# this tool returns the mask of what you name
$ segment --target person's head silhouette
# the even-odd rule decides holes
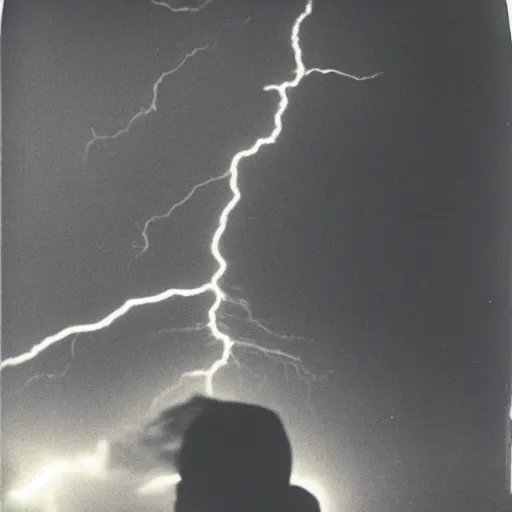
[[[177,459],[178,469],[181,479],[178,485],[175,512],[311,512],[320,511],[317,500],[302,488],[290,485],[292,461],[291,446],[283,425],[277,414],[261,406],[196,397],[187,404],[176,409],[181,414],[174,414],[172,409],[164,414],[167,425],[180,425],[182,442]],[[180,421],[180,416],[185,417],[187,421]]]

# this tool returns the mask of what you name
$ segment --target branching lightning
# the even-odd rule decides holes
[[[187,6],[177,8],[173,7],[168,3],[158,0],[150,0],[153,5],[166,8],[174,13],[191,12],[198,12],[207,6],[212,0],[205,0],[203,3],[196,7],[185,7]]]
[[[256,351],[270,358],[293,366],[297,372],[308,373],[300,358],[278,349],[268,349],[246,339],[234,340],[222,330],[219,320],[220,309],[223,303],[235,304],[245,309],[249,319],[263,330],[268,329],[253,319],[248,303],[240,299],[233,299],[220,287],[228,269],[228,263],[221,251],[221,242],[226,231],[230,217],[242,197],[238,182],[241,162],[257,154],[262,147],[276,143],[283,129],[283,117],[289,105],[288,91],[297,87],[305,77],[314,73],[333,74],[359,81],[371,79],[381,75],[357,76],[334,69],[306,68],[300,43],[300,28],[313,9],[313,0],[306,0],[303,11],[295,19],[291,32],[290,42],[294,57],[295,66],[291,80],[265,86],[264,91],[275,91],[279,98],[273,117],[273,126],[268,135],[260,137],[250,146],[237,152],[233,157],[228,170],[193,187],[186,197],[174,205],[164,214],[151,217],[145,224],[142,234],[144,244],[139,248],[139,257],[149,248],[149,227],[156,221],[170,217],[175,209],[185,204],[199,188],[223,179],[228,180],[231,195],[221,212],[210,242],[210,253],[218,266],[208,281],[190,288],[169,288],[150,296],[130,298],[119,307],[95,322],[69,326],[41,340],[25,352],[2,361],[0,369],[19,366],[34,359],[46,350],[71,336],[103,330],[135,308],[159,303],[177,297],[185,298],[211,294],[213,299],[207,314],[206,327],[210,336],[220,344],[220,355],[208,368],[201,368],[182,374],[177,385],[164,391],[154,399],[152,406],[161,399],[162,395],[180,386],[186,378],[203,379],[205,393],[211,396],[214,392],[213,381],[218,372],[234,359],[233,350],[236,346],[246,351]],[[112,135],[99,135],[93,130],[93,137],[86,143],[85,158],[89,153],[94,143],[100,140],[113,140],[128,132],[137,120],[156,110],[159,88],[165,78],[180,69],[189,58],[206,48],[202,47],[187,54],[177,67],[163,73],[153,85],[153,97],[150,105],[133,116],[124,127]],[[82,464],[72,461],[48,467],[24,487],[13,494],[22,500],[50,484],[48,475],[52,475],[53,480],[61,478],[65,474],[82,471]],[[210,0],[195,8],[174,8],[164,2],[151,0],[152,4],[166,8],[174,12],[197,11],[205,7]],[[103,443],[94,458],[102,462],[107,449]],[[174,475],[159,482],[175,483],[178,476]],[[149,492],[150,483],[141,492]],[[99,462],[94,468],[103,467]],[[158,481],[152,483],[158,487]]]
[[[211,335],[222,343],[222,354],[209,368],[196,370],[186,373],[183,377],[204,377],[206,394],[213,395],[213,376],[228,363],[231,351],[236,342],[218,328],[217,313],[226,296],[219,283],[226,272],[228,265],[220,250],[220,243],[227,227],[230,215],[242,197],[238,185],[239,165],[242,160],[258,153],[261,147],[275,143],[283,129],[282,118],[289,104],[288,89],[297,87],[304,77],[314,72],[325,74],[331,73],[357,80],[367,80],[380,75],[380,73],[361,77],[333,69],[312,68],[307,70],[303,61],[299,35],[301,24],[312,13],[312,0],[306,3],[304,11],[298,16],[292,28],[291,41],[295,62],[294,79],[277,84],[271,84],[264,87],[264,91],[277,91],[280,100],[274,115],[274,127],[268,136],[258,138],[253,145],[234,154],[228,172],[198,185],[181,201],[173,206],[168,212],[167,218],[176,207],[185,203],[198,188],[223,177],[227,174],[232,195],[219,216],[218,223],[210,244],[210,251],[219,266],[211,277],[210,281],[194,288],[182,289],[169,288],[155,295],[129,299],[121,306],[96,322],[67,327],[55,334],[47,337],[22,354],[5,359],[1,364],[1,368],[16,366],[32,360],[48,348],[72,335],[92,332],[104,329],[135,307],[159,303],[174,297],[195,297],[210,291],[214,296],[214,300],[208,312],[208,327]],[[159,87],[165,77],[176,71],[192,56],[204,48],[195,50],[184,58],[178,66],[161,75],[153,87],[154,95],[150,106],[134,116],[125,127],[107,138],[113,139],[129,131],[136,119],[155,110]],[[240,346],[272,354],[267,349],[255,344],[245,343]],[[89,151],[91,144],[100,137],[95,137],[86,145]],[[156,218],[152,217],[146,225]],[[147,227],[144,232],[147,236]]]
[[[64,378],[67,374],[70,368],[71,368],[72,362],[75,358],[75,344],[78,338],[78,334],[71,340],[71,359],[65,366],[64,370],[60,373],[48,373],[44,372],[33,375],[28,379],[22,389],[22,391],[26,390],[28,387],[42,379],[55,380]]]
[[[0,368],[1,369],[20,365],[33,359],[50,347],[63,340],[71,336],[78,334],[89,333],[101,330],[111,325],[114,321],[123,316],[133,308],[139,306],[154,304],[164,301],[176,296],[187,297],[197,296],[209,291],[214,291],[210,282],[196,288],[186,289],[169,289],[155,295],[138,298],[132,298],[128,300],[121,306],[97,322],[86,324],[70,326],[53,335],[46,337],[26,352],[16,356],[8,358],[2,361]]]
[[[339,76],[348,78],[352,79],[356,81],[364,81],[368,80],[373,79],[383,74],[383,72],[379,72],[371,75],[361,76],[355,76],[351,74],[334,69],[310,68],[305,71],[304,75],[307,76],[313,73],[319,73],[325,75],[330,74],[334,74]]]
[[[272,337],[283,340],[287,340],[291,341],[296,340],[307,340],[304,337],[295,335],[288,334],[278,333],[272,330],[265,326],[262,322],[255,318],[254,318],[251,307],[248,301],[242,298],[234,298],[230,296],[226,296],[225,301],[243,309],[246,315],[246,321],[257,329],[263,332]],[[223,316],[228,316],[227,314]]]
[[[204,46],[195,49],[188,53],[184,57],[177,66],[162,73],[153,85],[152,91],[153,91],[151,102],[148,107],[141,107],[139,111],[131,117],[125,126],[113,134],[109,135],[99,135],[94,128],[91,129],[92,137],[86,144],[83,156],[86,163],[90,151],[92,147],[97,141],[112,140],[117,138],[129,132],[135,122],[139,119],[147,116],[157,110],[158,94],[161,86],[166,78],[180,70],[188,60],[198,53],[207,49],[208,47]]]
[[[229,170],[221,175],[210,178],[205,181],[193,186],[188,194],[180,201],[172,205],[168,211],[162,214],[152,216],[146,221],[142,232],[142,236],[144,243],[142,246],[137,246],[133,247],[138,251],[137,257],[142,256],[149,248],[149,237],[148,230],[152,224],[160,220],[168,219],[176,209],[185,204],[190,200],[197,190],[211,184],[211,183],[225,179],[229,176]]]

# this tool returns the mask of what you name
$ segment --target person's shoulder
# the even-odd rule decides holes
[[[295,485],[291,485],[289,492],[289,508],[290,512],[321,512],[320,505],[318,501],[315,496],[305,489],[299,486]]]

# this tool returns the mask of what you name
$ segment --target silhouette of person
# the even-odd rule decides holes
[[[182,439],[181,446],[174,460],[181,478],[177,488],[175,512],[319,512],[320,508],[317,499],[302,487],[290,485],[292,458],[291,446],[283,424],[275,412],[257,405],[223,401],[202,397],[195,397],[186,404],[164,412],[155,423],[159,423],[161,430],[168,429],[171,435],[178,432]]]
[[[303,488],[299,486],[292,485],[288,494],[288,510],[295,512],[321,512],[320,505],[317,499],[313,495]]]

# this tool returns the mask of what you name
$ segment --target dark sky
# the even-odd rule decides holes
[[[384,72],[377,80],[358,82],[336,76],[310,75],[291,93],[280,140],[241,165],[240,187],[244,197],[231,218],[221,249],[230,263],[222,286],[232,295],[249,300],[255,316],[272,330],[301,337],[282,341],[248,325],[241,309],[226,308],[222,319],[227,332],[299,355],[310,370],[329,377],[308,384],[276,362],[237,351],[239,363],[216,379],[219,395],[267,404],[281,413],[293,439],[297,462],[325,484],[336,506],[350,512],[504,512],[510,510],[505,469],[505,421],[509,392],[510,103],[511,45],[504,0],[346,0],[342,2],[316,0],[313,13],[303,25],[301,40],[306,67],[330,67],[361,75]],[[229,197],[225,181],[206,187],[173,217],[150,230],[151,249],[140,259],[133,260],[145,220],[182,198],[194,184],[226,170],[233,155],[270,129],[278,95],[262,87],[291,78],[294,63],[289,39],[292,23],[303,8],[303,0],[253,2],[214,0],[199,13],[174,13],[145,1],[16,0],[6,2],[3,23],[3,358],[19,354],[44,337],[72,324],[97,320],[130,297],[156,293],[170,287],[199,285],[216,269],[207,248],[220,211]],[[42,379],[23,389],[31,374],[62,373],[71,357],[69,339],[24,366],[3,371],[2,434],[9,458],[20,475],[53,456],[77,453],[125,424],[138,421],[160,389],[177,382],[180,373],[211,362],[219,351],[204,332],[162,332],[203,322],[212,297],[177,299],[133,312],[107,330],[79,337],[65,378]],[[197,46],[209,45],[161,86],[157,111],[136,123],[127,135],[93,145],[86,166],[81,157],[93,126],[100,135],[116,132],[150,99],[153,82]],[[170,399],[179,400],[198,387],[188,386]]]

